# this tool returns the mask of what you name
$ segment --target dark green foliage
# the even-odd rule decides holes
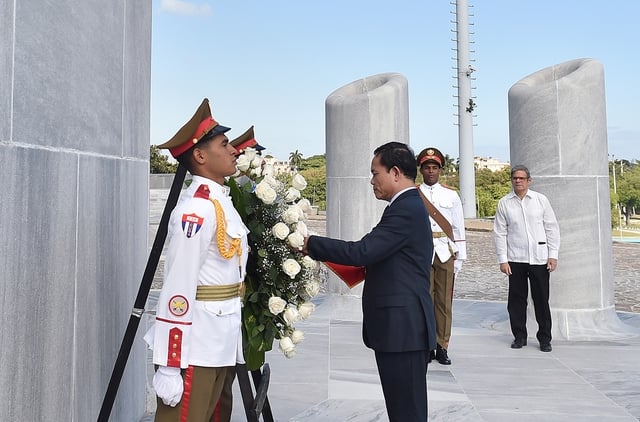
[[[151,145],[150,148],[150,174],[171,174],[176,172],[177,167],[177,163],[170,163],[168,156],[164,155],[161,151],[157,146]]]

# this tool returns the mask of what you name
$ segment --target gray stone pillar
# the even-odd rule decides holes
[[[386,203],[375,198],[370,182],[372,153],[378,146],[393,140],[409,144],[408,89],[406,77],[396,73],[384,73],[357,80],[338,89],[329,95],[326,100],[327,215],[327,236],[347,240],[357,240],[370,231],[379,220]],[[361,297],[362,284],[350,290],[336,276],[330,274],[328,292]]]
[[[147,258],[150,91],[151,2],[139,1],[60,0],[55,2],[33,1],[7,1],[0,4],[0,186],[0,295],[2,306],[0,373],[4,374],[0,394],[0,421],[87,421],[96,420]],[[138,421],[145,411],[145,347],[139,341],[131,355],[112,414],[113,421]]]
[[[561,233],[561,245],[557,272],[552,273],[550,302],[553,319],[553,337],[575,340],[585,340],[620,336],[628,334],[628,327],[621,323],[616,313],[613,286],[613,272],[606,116],[603,66],[599,62],[589,59],[577,59],[543,69],[524,78],[512,86],[508,93],[511,165],[524,164],[529,168],[533,179],[531,188],[548,196],[558,219]],[[537,329],[531,308],[529,332],[535,333]]]

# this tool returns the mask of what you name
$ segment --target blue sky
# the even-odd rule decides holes
[[[397,72],[407,77],[409,89],[410,145],[417,151],[432,145],[453,157],[458,157],[458,135],[456,121],[454,28],[455,6],[448,0],[398,0],[392,1],[370,0],[275,1],[153,0],[151,111],[151,144],[160,144],[168,139],[187,121],[205,96],[210,99],[213,116],[221,123],[232,128],[229,138],[237,137],[253,124],[257,140],[274,156],[285,161],[295,149],[307,157],[325,152],[325,100],[333,91],[353,81],[380,73]],[[474,75],[474,155],[509,160],[507,92],[512,85],[533,72],[573,59],[594,58],[604,65],[609,152],[619,158],[640,159],[640,32],[638,28],[640,2],[633,0],[545,0],[529,1],[507,0],[467,0],[470,5]]]

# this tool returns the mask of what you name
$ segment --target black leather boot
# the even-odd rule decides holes
[[[447,351],[447,350],[443,348],[439,345],[437,345],[436,354],[435,353],[435,358],[440,364],[445,365],[450,365],[451,361],[448,356]]]

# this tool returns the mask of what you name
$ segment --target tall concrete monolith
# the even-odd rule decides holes
[[[151,1],[62,0],[53,2],[35,1],[7,1],[0,3],[0,234],[0,302],[2,310],[0,368],[3,378],[0,390],[0,421],[91,421],[97,418],[147,258],[150,89]],[[132,351],[113,410],[112,421],[138,421],[145,412],[146,353],[142,342],[138,342]]]
[[[550,304],[553,318],[553,337],[574,340],[585,340],[624,336],[630,334],[630,328],[622,323],[615,312],[610,205],[604,71],[602,64],[593,59],[577,59],[543,69],[524,78],[511,87],[508,94],[509,108],[510,160],[512,165],[523,164],[529,168],[533,179],[530,188],[548,196],[558,219],[561,233],[561,245],[557,270],[551,276]],[[530,302],[529,311],[529,332],[535,334],[537,327]]]
[[[378,146],[393,140],[409,144],[408,89],[408,83],[405,77],[397,73],[385,73],[359,79],[336,90],[327,97],[326,102],[327,215],[327,236],[347,240],[357,240],[370,231],[378,222],[387,203],[376,199],[370,183],[373,152]],[[341,295],[351,295],[360,297],[362,293],[362,285],[349,290],[340,279],[330,273],[328,288],[330,293]]]

